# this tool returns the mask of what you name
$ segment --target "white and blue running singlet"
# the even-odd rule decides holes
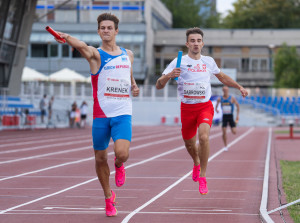
[[[94,105],[93,106],[93,118],[99,118],[114,117],[122,115],[132,115],[131,85],[131,62],[129,56],[124,48],[119,48],[123,51],[120,55],[114,56],[109,54],[102,50],[103,49],[98,48],[101,58],[101,66],[96,74],[91,74],[91,81],[93,92]]]
[[[231,96],[227,97],[229,98],[224,99],[223,95],[221,98],[221,105],[223,114],[228,115],[232,115],[234,110],[234,106],[232,102],[231,101]]]

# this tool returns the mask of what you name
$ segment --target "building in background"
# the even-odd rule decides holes
[[[143,0],[130,1],[122,0],[98,1],[87,0],[75,1],[51,0],[39,0],[36,9],[36,14],[39,20],[34,23],[28,47],[26,66],[36,69],[38,71],[48,75],[64,68],[69,68],[83,75],[88,76],[90,75],[89,67],[85,59],[83,59],[77,50],[72,48],[66,44],[58,44],[51,35],[44,30],[47,24],[56,30],[68,33],[74,36],[92,46],[99,47],[101,44],[101,40],[97,33],[97,18],[99,14],[106,12],[110,12],[116,15],[120,19],[119,32],[116,39],[118,45],[133,51],[135,58],[133,68],[134,77],[138,83],[145,83],[149,74],[153,74],[154,60],[153,46],[155,33],[158,30],[170,29],[172,25],[172,15],[162,3],[158,0],[153,0],[149,1]]]
[[[300,29],[204,29],[204,47],[201,54],[212,56],[215,60],[218,66],[222,69],[227,68],[232,69],[236,69],[236,78],[239,83],[246,87],[255,88],[255,87],[266,88],[272,87],[274,83],[273,60],[273,56],[277,49],[284,43],[291,46],[296,46],[300,54]],[[160,30],[156,32],[154,44],[155,52],[155,74],[160,75],[166,66],[176,57],[179,50],[187,51],[185,44],[186,40],[185,29],[174,29],[170,30]]]
[[[6,1],[2,0],[0,3],[0,94],[18,95],[19,93],[21,82],[21,76],[25,61],[26,49],[28,42],[34,17],[35,7],[37,0],[14,0]]]

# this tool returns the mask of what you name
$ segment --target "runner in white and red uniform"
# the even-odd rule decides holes
[[[199,182],[199,192],[202,194],[207,194],[208,192],[206,177],[206,172],[209,154],[209,135],[214,113],[214,109],[211,100],[210,102],[211,92],[211,87],[210,80],[212,75],[214,75],[224,84],[239,89],[243,97],[247,96],[247,91],[218,68],[213,58],[201,55],[201,51],[204,45],[203,38],[203,31],[196,27],[186,30],[186,45],[188,49],[188,54],[182,57],[182,60],[180,68],[176,68],[177,58],[172,61],[164,71],[162,76],[157,81],[156,86],[158,90],[164,88],[168,81],[172,78],[178,77],[177,83],[178,85],[178,92],[181,98],[181,111],[182,135],[186,148],[193,160],[194,164],[192,177],[195,182]],[[196,146],[197,138],[197,132],[198,130],[199,147]]]
[[[65,33],[57,32],[61,37],[66,40],[66,43],[77,49],[88,62],[90,66],[94,102],[93,111],[93,126],[92,130],[95,159],[95,163],[97,175],[104,192],[106,207],[106,216],[117,216],[117,211],[115,204],[116,195],[111,189],[109,181],[110,170],[107,161],[107,149],[111,137],[114,141],[115,163],[115,182],[118,187],[122,186],[126,180],[125,169],[123,163],[127,161],[129,154],[129,148],[132,134],[131,123],[132,107],[131,96],[138,96],[139,90],[133,77],[132,71],[133,53],[116,45],[115,39],[118,32],[118,27],[119,19],[115,16],[109,13],[103,13],[97,17],[98,25],[98,33],[102,41],[102,46],[98,49],[87,44]],[[56,41],[62,43],[61,39]]]

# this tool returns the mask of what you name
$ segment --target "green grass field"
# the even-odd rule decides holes
[[[289,203],[299,199],[300,197],[300,161],[287,161],[281,160],[280,163],[282,172],[283,184],[283,188],[286,195],[287,202]],[[291,217],[294,221],[294,223],[300,223],[300,203],[298,203],[288,207],[288,211]]]

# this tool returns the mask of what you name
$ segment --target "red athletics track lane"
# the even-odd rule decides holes
[[[105,218],[103,193],[98,182],[95,177],[94,162],[88,149],[18,161],[11,163],[0,164],[0,180],[1,211],[0,222],[118,222],[127,221],[125,217],[149,201],[154,200],[135,214],[127,222],[260,222],[257,214],[259,209],[267,138],[267,129],[260,129],[238,128],[239,132],[236,136],[229,135],[229,142],[233,142],[228,152],[224,152],[210,161],[208,169],[208,184],[210,192],[207,196],[201,196],[198,191],[198,184],[192,181],[190,176],[181,178],[192,170],[192,161],[183,146],[179,127],[134,127],[134,135],[130,154],[130,158],[126,164],[127,170],[127,182],[121,189],[113,185],[113,174],[111,178],[111,184],[117,195],[118,216],[113,218]],[[220,128],[213,128],[211,132],[211,156],[223,147]],[[22,170],[22,166],[33,166],[26,171],[37,171],[50,166],[53,160],[53,166],[85,158],[89,160],[63,166],[1,181],[2,179],[27,173]],[[65,130],[65,138],[80,131],[89,137],[90,130]],[[152,199],[180,179],[183,180],[156,200]],[[1,161],[16,160],[21,155],[7,154],[3,159],[2,154]],[[113,166],[112,146],[109,150],[110,167]],[[49,153],[49,149],[42,149],[36,154]],[[74,149],[77,145],[68,145],[64,149]],[[149,139],[134,140],[148,135]],[[11,169],[11,174],[5,173],[4,169]],[[163,136],[166,132],[171,134]],[[56,151],[55,147],[50,151]],[[23,155],[28,157],[29,153]]]

